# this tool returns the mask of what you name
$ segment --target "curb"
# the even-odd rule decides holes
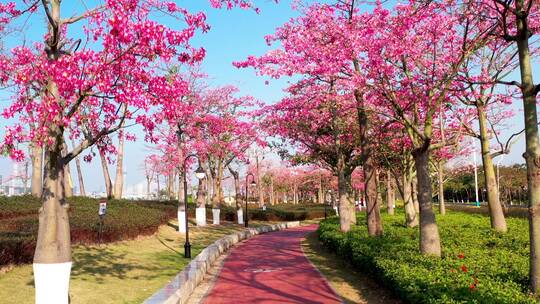
[[[210,267],[218,257],[229,249],[233,245],[243,240],[248,239],[256,235],[300,226],[300,221],[291,222],[269,225],[253,228],[228,235],[216,241],[202,251],[170,282],[166,286],[144,301],[144,304],[182,304],[186,303],[195,288],[200,284]]]

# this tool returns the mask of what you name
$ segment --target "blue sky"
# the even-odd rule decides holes
[[[290,0],[282,0],[278,5],[269,0],[257,1],[261,12],[257,14],[251,10],[217,10],[210,7],[207,0],[184,0],[176,2],[181,6],[188,8],[191,12],[204,11],[211,29],[207,34],[198,33],[192,44],[204,47],[208,53],[203,64],[203,70],[209,75],[211,84],[216,85],[232,84],[239,87],[243,95],[251,95],[267,103],[278,101],[282,95],[282,88],[287,84],[285,80],[271,81],[268,86],[264,79],[256,76],[252,69],[239,70],[232,66],[232,62],[244,59],[249,55],[259,55],[268,50],[264,39],[265,35],[273,33],[275,28],[295,16],[295,12],[290,9]],[[125,160],[127,175],[127,184],[133,184],[141,181],[145,178],[140,167],[144,158],[150,151],[149,145],[144,142],[142,132],[136,128],[130,131],[138,134],[139,140],[135,142],[127,142]],[[83,171],[87,192],[104,190],[104,186],[99,159],[95,159],[90,165],[83,162]],[[44,27],[39,26],[40,22],[44,23],[43,14],[32,18],[32,26],[37,28],[28,35],[29,40],[36,40],[43,35]],[[61,12],[70,17],[73,11],[80,9],[80,0],[65,1],[66,9]],[[9,176],[11,172],[11,161],[0,156],[0,175]],[[0,93],[0,107],[6,107],[6,94]],[[13,42],[20,39],[4,41],[8,48],[13,46]],[[100,1],[84,1],[89,6]],[[73,163],[71,173],[76,174]],[[5,122],[0,122],[2,129]]]
[[[290,9],[291,0],[281,0],[277,5],[271,0],[256,1],[261,9],[261,13],[257,15],[254,11],[236,9],[231,11],[211,9],[207,0],[184,0],[176,2],[192,11],[205,11],[211,31],[205,34],[199,33],[193,41],[195,45],[204,47],[208,53],[203,65],[203,69],[209,76],[213,85],[232,84],[238,86],[244,95],[251,95],[267,103],[272,103],[280,99],[283,94],[282,89],[286,84],[285,80],[273,80],[266,86],[264,78],[257,77],[252,69],[244,69],[240,70],[233,67],[231,63],[245,58],[249,55],[260,55],[269,49],[264,40],[265,35],[273,33],[274,29],[297,14]],[[131,131],[139,135],[139,140],[133,143],[129,141],[126,145],[126,151],[125,160],[128,184],[132,184],[142,181],[144,177],[141,167],[143,160],[150,150],[147,144],[142,141],[143,137],[140,131],[136,128]],[[83,162],[83,170],[87,192],[100,191],[104,189],[99,159],[95,159],[90,165]],[[28,35],[29,40],[37,40],[42,36],[44,29],[44,19],[42,14],[31,19],[32,29],[37,28]],[[522,140],[515,145],[511,155],[506,157],[504,163],[522,162],[524,144]],[[66,16],[71,16],[73,11],[81,9],[81,0],[65,1],[65,9],[62,13]],[[0,174],[7,177],[11,171],[11,161],[5,158],[0,158]],[[510,123],[513,127],[509,128],[508,132],[514,131],[523,124],[522,114],[518,112],[514,121]],[[4,107],[6,103],[6,94],[0,93],[0,107]],[[14,41],[20,41],[20,39],[11,39],[3,42],[9,48]],[[87,1],[86,4],[91,7],[100,1]],[[520,103],[516,102],[515,109],[521,109]],[[74,179],[76,173],[73,164],[72,169]],[[1,128],[6,122],[0,122]]]

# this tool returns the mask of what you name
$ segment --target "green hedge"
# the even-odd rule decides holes
[[[476,214],[489,215],[489,209],[487,205],[483,205],[479,207],[477,207],[472,204],[464,205],[466,204],[454,204],[446,203],[446,209],[449,210],[469,213]],[[528,218],[529,212],[527,207],[515,206],[510,207],[506,207],[502,209],[506,217],[513,217]]]
[[[250,204],[248,214],[250,220],[271,221],[301,221],[324,217],[324,206],[318,205],[280,205],[270,206],[264,211],[260,207]],[[235,207],[222,206],[220,216],[221,219],[229,221],[236,221],[237,214]],[[335,211],[328,207],[327,212],[328,216],[335,215]],[[211,218],[211,208],[207,206],[207,217]]]
[[[41,205],[40,200],[30,196],[21,196],[17,197],[0,197],[0,265],[31,263],[34,253],[38,227],[38,210]],[[109,200],[101,241],[105,243],[135,238],[142,235],[153,235],[160,226],[169,220],[177,217],[178,201],[149,201]],[[79,197],[70,198],[70,216],[71,240],[73,244],[94,244],[98,242],[99,218],[97,214],[99,203],[98,199]],[[325,216],[323,206],[317,205],[282,205],[269,208],[265,211],[251,204],[248,217],[252,220],[271,221],[291,221],[311,219]],[[236,221],[236,208],[223,206],[220,218],[227,221]],[[189,218],[195,218],[195,204],[189,203]],[[207,218],[212,218],[211,206],[207,206]],[[333,214],[333,210],[328,210],[329,214]]]
[[[524,219],[507,218],[509,230],[507,234],[499,234],[491,231],[488,217],[455,212],[438,218],[443,250],[442,258],[426,257],[419,254],[419,230],[404,227],[402,212],[394,216],[383,215],[385,236],[379,238],[369,237],[365,225],[355,225],[349,233],[340,233],[338,219],[334,218],[322,222],[318,231],[321,242],[343,259],[351,262],[354,267],[373,276],[391,289],[407,303],[538,303],[529,295],[528,284],[528,224]],[[358,223],[365,223],[365,214],[360,214]]]
[[[0,197],[0,265],[28,263],[32,261],[36,241],[38,226],[38,210],[41,204],[39,200],[29,196],[22,197]],[[160,226],[176,215],[177,206],[172,202],[135,202],[124,200],[109,200],[101,241],[110,242],[131,239],[143,235],[150,235],[155,233]],[[97,213],[100,200],[79,197],[70,199],[70,216],[71,238],[73,244],[93,244],[98,242],[99,217]]]

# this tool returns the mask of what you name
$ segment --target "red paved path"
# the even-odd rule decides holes
[[[327,303],[343,303],[329,286],[327,282],[304,255],[300,243],[307,233],[316,230],[317,225],[312,225],[256,236],[234,248],[224,262],[223,268],[217,279],[213,288],[206,298],[204,303],[211,304],[230,303],[234,304],[271,303],[300,303],[304,304]]]

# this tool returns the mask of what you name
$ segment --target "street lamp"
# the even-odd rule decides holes
[[[199,161],[198,157],[194,154],[192,154],[187,156],[184,160],[183,167],[183,177],[184,193],[185,215],[185,222],[186,240],[184,246],[184,252],[185,258],[191,258],[191,246],[189,242],[188,217],[188,197],[187,177],[186,179],[187,174],[187,170],[186,165],[189,158],[194,157]],[[205,171],[200,165],[195,172],[196,177],[200,180],[206,177]]]
[[[252,173],[248,173],[246,176],[246,192],[245,209],[246,209],[245,216],[245,224],[244,222],[246,229],[248,226],[248,198],[249,194],[248,185],[249,176],[252,176],[252,180],[251,185],[252,187],[256,186],[255,177]]]

